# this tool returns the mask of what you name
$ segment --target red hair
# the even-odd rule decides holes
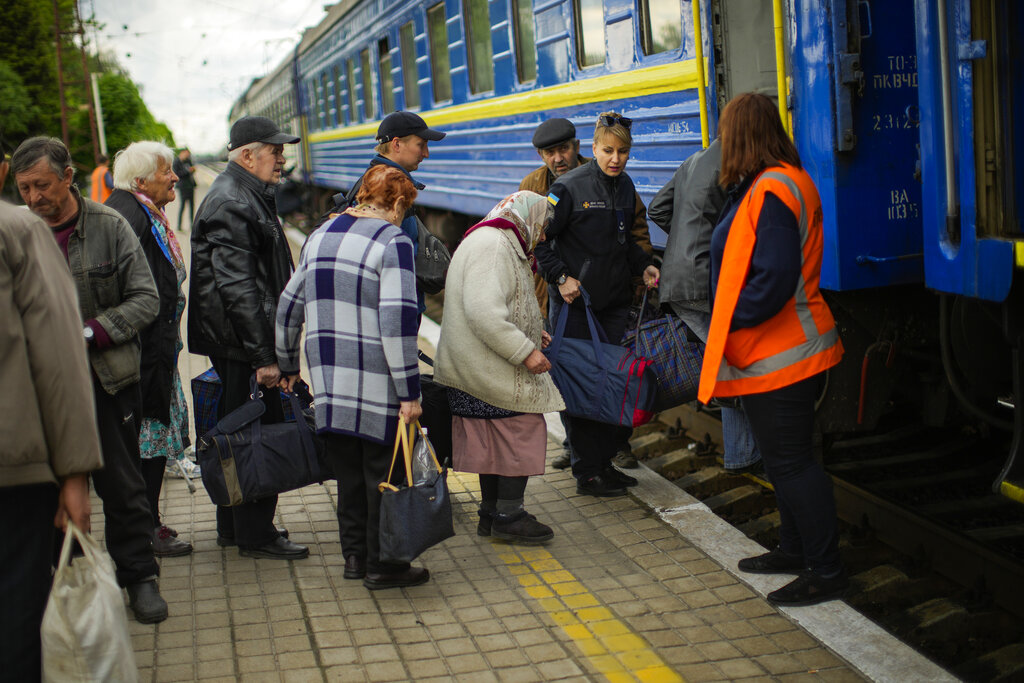
[[[755,93],[744,93],[733,98],[724,109],[718,126],[722,152],[722,165],[718,182],[724,187],[737,183],[743,178],[759,172],[764,168],[784,162],[799,168],[801,164],[797,150],[784,129],[776,106],[768,97]]]
[[[370,168],[364,175],[356,199],[358,203],[365,203],[390,209],[400,196],[403,200],[401,207],[403,213],[412,206],[418,193],[408,175],[399,169],[384,164],[380,164]]]

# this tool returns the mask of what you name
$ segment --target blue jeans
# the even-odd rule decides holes
[[[721,414],[723,437],[724,463],[725,469],[739,469],[753,464],[761,460],[761,455],[754,440],[753,433],[746,415],[742,409],[721,406]],[[702,341],[706,343],[711,319],[710,313],[686,308],[673,304],[672,309],[680,318]]]

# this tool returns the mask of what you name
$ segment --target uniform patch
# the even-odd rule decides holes
[[[550,193],[547,197],[548,202],[553,205],[557,205],[559,198],[552,193]]]
[[[606,203],[603,201],[586,201],[582,203],[582,209],[590,209],[592,208],[597,209],[601,209],[606,208]]]

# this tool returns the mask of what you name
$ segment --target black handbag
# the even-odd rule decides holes
[[[434,235],[417,218],[418,238],[418,250],[415,257],[415,267],[416,279],[419,286],[426,294],[436,294],[444,289],[446,275],[451,259],[450,253],[442,241]]]
[[[431,446],[430,452],[436,471],[432,471],[424,483],[413,485],[412,450],[414,435],[419,433],[419,422],[409,426],[400,418],[392,460],[387,479],[377,486],[382,494],[379,525],[380,557],[381,562],[409,563],[427,549],[454,535],[451,505],[446,480],[447,470],[441,467]],[[390,483],[401,445],[407,482],[398,487]]]
[[[213,503],[222,506],[234,506],[334,478],[331,471],[318,451],[316,438],[310,424],[310,414],[304,412],[295,393],[287,394],[294,415],[304,416],[294,422],[262,424],[261,418],[265,411],[255,374],[250,379],[251,399],[219,421],[215,427],[200,438],[196,450],[204,486]]]

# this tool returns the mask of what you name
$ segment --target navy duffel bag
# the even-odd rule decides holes
[[[214,505],[234,506],[334,478],[318,451],[316,439],[307,419],[263,425],[260,419],[265,411],[254,373],[250,380],[251,393],[248,401],[221,419],[214,428],[199,438],[196,450],[204,486]],[[298,399],[294,393],[287,396],[295,415],[304,415]]]
[[[597,322],[590,308],[589,295],[581,288],[591,339],[564,338],[569,309],[568,304],[561,307],[552,342],[544,352],[552,364],[551,375],[565,402],[567,412],[571,415],[609,424],[632,427],[644,424],[652,419],[657,390],[657,380],[646,359],[635,355],[628,349],[609,343],[603,330]]]

